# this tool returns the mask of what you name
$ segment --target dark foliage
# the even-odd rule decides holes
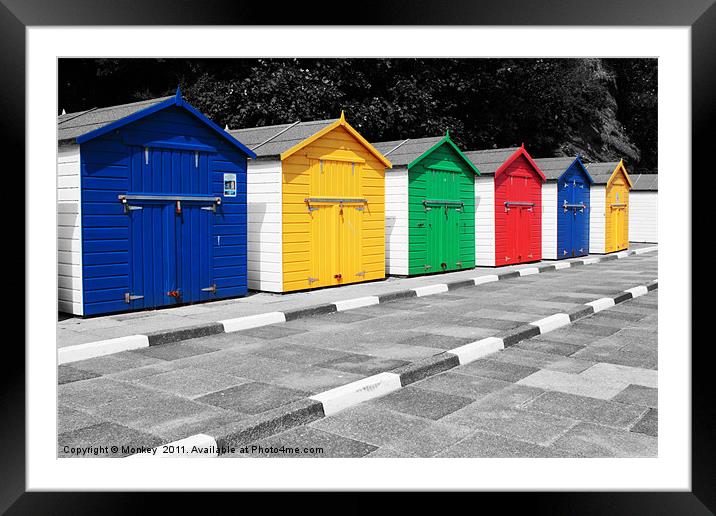
[[[135,59],[61,59],[59,69],[59,107],[69,112],[171,94],[179,84],[187,100],[223,127],[238,128],[315,119],[336,118],[343,109],[349,122],[373,141],[444,134],[446,128],[466,150],[525,144],[536,157],[580,154],[588,160],[624,159],[632,172],[656,172],[657,165],[657,59],[589,59]]]

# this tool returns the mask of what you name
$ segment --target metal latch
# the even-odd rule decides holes
[[[131,301],[144,298],[144,296],[140,295],[132,295],[128,292],[127,291],[124,295],[124,297],[125,303],[129,304]]]
[[[338,281],[342,280],[342,274],[340,273],[333,275],[334,279],[340,280]]]
[[[319,281],[319,278],[309,277],[308,280],[309,284],[315,282]]]
[[[209,206],[202,206],[201,209],[204,210],[209,211],[216,212],[216,206],[217,205],[213,204]]]
[[[365,275],[365,271],[360,271],[355,274],[357,276],[364,277]]]
[[[462,263],[463,262],[459,261],[457,263],[456,261],[456,266],[458,267],[462,267]]]
[[[432,268],[432,266],[430,265],[424,265],[424,269],[427,270]]]
[[[504,204],[506,213],[507,212],[509,212],[511,206],[520,207],[527,207],[529,211],[533,211],[533,208],[535,203],[531,202],[523,202],[505,201]]]
[[[216,293],[217,288],[216,285],[217,284],[212,284],[210,287],[202,288],[201,291],[208,292],[212,293],[212,294]]]
[[[171,290],[167,292],[167,296],[174,298],[178,298],[177,299],[181,297],[181,294],[179,290]]]

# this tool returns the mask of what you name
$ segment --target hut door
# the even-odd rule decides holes
[[[137,148],[132,157],[130,188],[125,200],[125,212],[129,218],[131,291],[125,294],[125,299],[132,308],[150,308],[209,299],[215,290],[211,274],[214,197],[208,194],[208,160],[206,156],[199,156],[192,151]]]
[[[308,207],[311,218],[311,246],[309,287],[317,287],[339,285],[361,281],[365,274],[362,261],[362,225],[363,213],[367,206],[365,199],[361,198],[361,167],[359,163],[341,161],[310,159],[310,196],[308,200]]]
[[[435,272],[455,270],[462,268],[459,256],[459,234],[460,214],[463,208],[459,193],[460,179],[458,173],[439,170],[427,170],[428,178],[426,182],[427,197],[423,202],[427,213],[426,272]]]
[[[508,200],[505,206],[507,212],[505,232],[508,244],[507,248],[508,254],[503,263],[520,263],[532,259],[530,248],[532,215],[534,211],[534,203],[529,200],[529,182],[531,177],[528,173],[517,171],[510,174]]]
[[[580,177],[569,177],[559,183],[559,203],[558,210],[560,221],[558,229],[559,235],[559,257],[572,257],[586,255],[588,251],[587,225],[588,221],[588,201],[589,189]]]
[[[627,220],[628,192],[624,179],[619,176],[607,189],[607,226],[606,253],[628,248],[628,229]]]

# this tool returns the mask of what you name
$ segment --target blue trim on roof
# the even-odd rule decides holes
[[[175,96],[167,100],[138,111],[128,116],[115,121],[107,125],[76,137],[76,143],[81,144],[106,134],[116,129],[146,117],[152,114],[172,106],[176,106],[185,109],[218,134],[245,155],[253,160],[257,157],[255,153],[217,125],[188,103],[182,99],[179,88]]]
[[[582,162],[578,154],[575,159],[560,177],[565,174],[568,170],[578,164],[587,180],[588,180],[590,185],[595,183],[593,179]]]

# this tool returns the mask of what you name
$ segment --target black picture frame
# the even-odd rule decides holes
[[[108,3],[89,0],[0,0],[0,70],[0,111],[3,115],[2,131],[7,150],[6,188],[25,194],[26,175],[17,172],[25,169],[25,29],[29,26],[58,25],[242,25],[252,22],[275,25],[300,23],[342,25],[347,20],[358,25],[583,25],[691,26],[692,44],[692,170],[713,168],[706,158],[713,144],[716,115],[716,7],[713,0],[678,1],[674,0],[605,0],[598,2],[583,0],[559,0],[547,3],[522,0],[491,0],[479,2],[469,0],[413,2],[406,0],[386,2],[362,2],[359,10],[352,9],[355,4],[332,4],[330,9],[322,9],[320,2],[312,4],[307,16],[303,2],[292,5],[223,0],[194,1],[148,0],[116,0]],[[716,460],[713,390],[708,382],[710,342],[703,341],[692,347],[692,486],[690,492],[552,493],[511,494],[496,502],[507,509],[524,503],[532,513],[627,514],[712,514],[716,509]],[[10,332],[6,333],[3,373],[0,377],[0,446],[0,511],[9,514],[107,514],[130,511],[145,512],[153,496],[115,493],[32,493],[25,490],[25,354]],[[13,294],[13,305],[25,309],[24,284],[19,274],[9,274],[4,287]],[[13,271],[25,268],[24,245],[17,245],[14,253],[4,257]],[[24,242],[27,236],[22,225],[14,224],[18,242]],[[172,503],[186,504],[185,497],[172,495]],[[693,217],[694,231],[703,224]],[[689,346],[690,342],[667,344]],[[698,204],[692,195],[692,206]],[[33,271],[25,270],[26,277]]]

